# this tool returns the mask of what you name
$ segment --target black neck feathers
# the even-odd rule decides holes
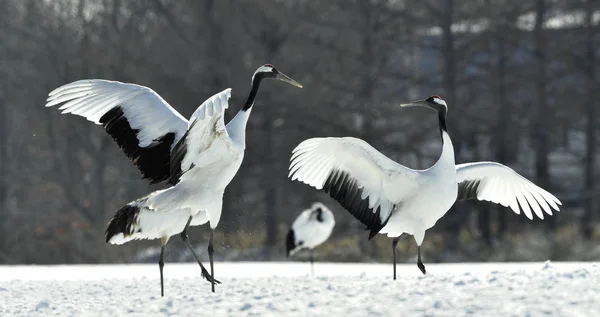
[[[439,109],[438,112],[438,116],[440,133],[443,134],[443,132],[444,132],[448,133],[446,123],[447,110],[445,108],[443,109]]]
[[[261,82],[264,77],[264,73],[257,73],[254,77],[252,83],[251,90],[249,94],[248,98],[242,109],[242,111],[246,111],[250,109],[253,105]]]
[[[323,212],[321,208],[318,208],[316,211],[316,220],[319,222],[323,222],[323,217],[322,212]]]

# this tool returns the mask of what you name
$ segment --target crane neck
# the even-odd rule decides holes
[[[440,133],[442,134],[442,138],[444,132],[448,133],[446,123],[447,110],[443,109],[438,111],[438,123],[440,131]]]
[[[245,132],[248,120],[256,98],[260,84],[264,77],[261,73],[254,75],[250,92],[246,101],[242,108],[231,121],[227,124],[226,128],[229,135],[233,142],[245,150]]]
[[[438,160],[435,165],[444,166],[442,167],[449,168],[451,165],[453,172],[455,168],[455,155],[453,145],[449,134],[447,130],[446,121],[446,115],[447,111],[445,109],[441,111],[438,111],[439,127],[442,139],[442,152]]]
[[[245,104],[244,105],[241,110],[242,111],[247,111],[253,107],[258,91],[260,84],[264,77],[263,73],[259,73],[254,76],[254,77],[252,81],[251,89]]]

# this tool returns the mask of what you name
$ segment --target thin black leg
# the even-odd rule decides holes
[[[418,264],[417,262],[418,267],[424,275],[426,272],[425,267],[421,259],[421,255],[420,246],[418,246]]]
[[[163,276],[164,258],[164,253],[165,247],[164,243],[161,247],[161,250],[158,264],[159,266],[160,274],[161,292],[161,297],[164,297],[164,287]]]
[[[214,250],[213,245],[213,235],[214,231],[212,228],[210,231],[210,235],[208,247],[208,251],[210,263],[211,276],[213,277],[211,284],[211,288],[213,293],[215,292],[214,266],[213,259]]]
[[[202,264],[188,240],[187,231],[187,230],[192,219],[191,215],[186,224],[186,225],[180,235],[183,241],[188,248],[191,252],[199,265],[202,271],[202,276],[212,283],[213,281],[216,283],[220,283],[220,281],[214,279],[208,272]]]
[[[309,254],[311,265],[311,277],[314,277],[314,261],[313,256],[312,249],[309,250]]]
[[[398,243],[400,239],[400,237],[395,237],[392,242],[393,254],[393,280],[396,280],[396,248]]]

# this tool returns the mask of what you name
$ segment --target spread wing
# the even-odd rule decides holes
[[[129,159],[137,166],[145,178],[149,179],[151,183],[158,183],[169,179],[169,166],[171,149],[187,130],[188,123],[185,119],[154,91],[146,87],[134,84],[95,79],[77,81],[60,87],[49,93],[46,107],[61,105],[58,109],[65,113],[70,113],[81,116],[94,123],[103,126],[107,132],[121,148]]]
[[[552,209],[559,211],[560,201],[554,196],[517,173],[510,168],[498,163],[492,162],[479,162],[456,165],[457,179],[459,187],[458,192],[458,200],[472,199],[485,200],[511,208],[516,214],[520,214],[520,207],[529,219],[533,219],[532,210],[539,218],[544,219],[544,214],[542,210],[552,216]]]
[[[370,230],[369,238],[375,236],[386,224],[395,205],[417,188],[417,172],[398,164],[376,150],[366,142],[355,138],[347,137],[343,138],[314,138],[303,141],[293,151],[291,161],[289,177],[293,180],[298,180],[315,188],[324,191],[337,201]]]
[[[227,154],[224,147],[213,148],[214,151],[207,152],[207,150],[216,144],[222,145],[224,143],[214,142],[218,139],[229,141],[229,136],[225,127],[224,118],[224,112],[229,107],[228,101],[231,96],[231,87],[221,92],[214,95],[205,101],[191,116],[188,130],[175,147],[171,159],[171,173],[170,183],[177,183],[183,174],[194,167],[202,167],[222,158]]]

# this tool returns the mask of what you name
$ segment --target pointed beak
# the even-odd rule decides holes
[[[280,72],[278,72],[275,77],[275,79],[285,82],[299,88],[303,88],[303,86],[299,83],[286,75]]]
[[[428,108],[433,109],[426,100],[417,100],[419,101],[415,101],[408,103],[399,105],[401,106],[399,107],[424,107]]]

